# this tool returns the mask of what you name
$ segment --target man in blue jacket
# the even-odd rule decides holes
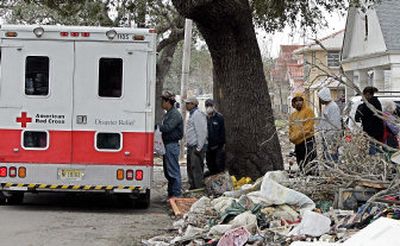
[[[213,175],[224,171],[225,167],[225,154],[224,150],[225,142],[225,130],[224,119],[222,114],[216,111],[214,101],[211,99],[207,99],[205,102],[207,117],[208,139],[208,145],[206,154],[206,158],[207,166],[209,170],[209,174],[205,175]]]
[[[162,102],[162,108],[167,111],[163,118],[160,128],[161,133],[166,152],[163,158],[163,164],[164,174],[168,182],[168,198],[181,197],[181,175],[179,161],[180,150],[179,141],[183,136],[183,122],[182,117],[178,110],[174,106],[176,101],[175,96],[172,92],[168,91],[164,91],[161,96]]]

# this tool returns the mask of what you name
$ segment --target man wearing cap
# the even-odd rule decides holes
[[[224,171],[225,167],[225,155],[224,151],[225,139],[225,132],[224,119],[221,113],[217,112],[214,106],[214,101],[211,99],[207,99],[205,102],[206,111],[207,115],[208,143],[206,155],[206,160],[209,171],[209,175],[213,175]]]
[[[358,106],[355,116],[355,122],[362,122],[363,131],[367,133],[371,137],[380,142],[383,142],[384,130],[384,125],[383,120],[379,117],[377,113],[370,109],[365,102]],[[378,98],[374,94],[379,91],[376,87],[368,86],[364,88],[363,93],[364,97],[375,111],[382,111],[382,106]],[[377,144],[372,141],[370,143],[369,154],[374,156],[377,152],[378,148]]]
[[[183,136],[183,122],[182,117],[178,110],[174,106],[176,101],[175,96],[172,92],[168,91],[164,91],[161,96],[162,102],[161,107],[167,111],[163,118],[160,128],[161,133],[166,152],[163,158],[163,166],[164,174],[168,182],[168,198],[181,197],[181,176],[179,162],[180,149],[179,144],[179,140],[181,140]]]
[[[194,97],[190,97],[185,100],[186,108],[189,112],[189,118],[187,124],[186,130],[187,150],[187,170],[190,188],[188,189],[198,189],[204,186],[203,178],[204,179],[203,173],[204,171],[204,151],[207,140],[207,122],[206,115],[198,109],[198,100]]]
[[[341,126],[341,116],[340,109],[336,102],[332,100],[330,89],[324,86],[318,93],[319,100],[322,105],[324,105],[324,108],[322,112],[321,119],[318,126],[318,130],[321,132],[324,149],[324,159],[332,161],[338,161],[338,140],[340,136]]]
[[[289,140],[295,144],[296,161],[302,171],[304,167],[308,162],[313,160],[316,156],[316,151],[314,147],[314,119],[315,117],[313,112],[310,108],[305,105],[303,95],[300,93],[296,93],[292,100],[292,106],[296,110],[289,116]]]

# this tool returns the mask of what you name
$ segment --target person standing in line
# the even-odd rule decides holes
[[[332,100],[330,89],[324,86],[318,93],[319,100],[322,105],[324,105],[324,109],[322,112],[321,119],[318,126],[318,130],[321,131],[324,150],[324,158],[327,160],[336,162],[338,159],[338,141],[340,137],[341,133],[341,114],[340,109],[336,103],[336,102]]]
[[[397,137],[400,131],[400,129],[398,125],[397,127],[396,120],[397,120],[395,114],[397,107],[395,102],[391,100],[386,100],[382,102],[382,106],[384,114],[384,135],[383,140],[384,144],[385,144],[393,148],[398,149],[399,147],[398,137]]]
[[[206,160],[207,166],[209,170],[209,174],[204,176],[213,175],[224,171],[225,167],[225,153],[224,149],[225,145],[225,130],[224,119],[222,114],[216,111],[214,101],[211,99],[207,99],[205,102],[206,111],[207,115],[208,143],[207,147],[206,156]]]
[[[305,105],[303,96],[301,93],[297,93],[292,100],[292,107],[296,110],[289,116],[289,139],[295,146],[295,150],[296,160],[299,167],[302,172],[304,168],[311,160],[315,159],[316,155],[314,135],[314,120],[315,116],[313,111]]]
[[[180,150],[179,141],[183,136],[183,122],[182,117],[178,110],[174,106],[176,101],[175,96],[172,92],[168,91],[164,91],[161,96],[162,102],[161,108],[167,111],[163,118],[162,123],[160,126],[160,130],[162,134],[162,137],[166,152],[163,157],[163,166],[164,174],[168,182],[168,198],[172,199],[176,197],[180,197],[182,192],[181,185],[181,175],[179,161]]]
[[[355,122],[362,122],[363,131],[367,133],[371,137],[380,142],[383,142],[384,128],[383,119],[379,118],[377,113],[370,109],[365,102],[358,106],[355,116]],[[373,108],[378,111],[382,111],[382,106],[379,100],[374,95],[378,90],[377,88],[370,86],[364,88],[363,93],[364,97]],[[377,152],[378,148],[375,142],[371,141],[370,143],[369,154],[374,156]]]
[[[196,189],[204,187],[204,161],[205,147],[207,143],[207,122],[206,115],[202,111],[197,108],[199,103],[196,97],[190,97],[185,100],[186,108],[189,112],[189,118],[187,122],[186,132],[187,148],[187,172],[190,186],[189,189]]]

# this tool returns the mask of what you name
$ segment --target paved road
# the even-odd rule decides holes
[[[60,245],[64,246],[97,245],[140,245],[140,241],[165,232],[164,229],[169,227],[172,222],[168,208],[163,200],[165,193],[164,181],[161,174],[161,168],[157,168],[155,172],[156,188],[152,190],[151,198],[152,202],[150,208],[146,210],[123,208],[113,197],[102,194],[56,194],[52,193],[26,194],[23,205],[15,206],[0,206],[0,213],[1,227],[0,234],[0,246],[16,245],[21,246],[30,245],[34,246],[41,245]]]

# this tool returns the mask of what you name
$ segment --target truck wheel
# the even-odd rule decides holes
[[[24,196],[24,192],[14,192],[6,194],[6,196],[7,204],[12,205],[17,205],[22,204]]]
[[[140,194],[137,198],[135,202],[135,207],[141,209],[147,209],[150,205],[150,191],[151,190],[147,189],[145,194]]]
[[[0,205],[6,205],[6,197],[2,191],[0,191]]]

